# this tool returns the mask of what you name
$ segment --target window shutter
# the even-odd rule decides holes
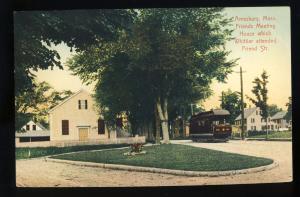
[[[68,135],[69,133],[69,120],[62,120],[62,135]]]
[[[78,109],[81,109],[81,100],[78,100]]]
[[[98,134],[105,134],[105,127],[104,120],[102,119],[98,119]]]
[[[85,109],[89,108],[88,107],[87,104],[87,100],[85,100]]]

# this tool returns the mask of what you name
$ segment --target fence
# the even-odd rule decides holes
[[[51,147],[49,146],[60,147],[74,146],[85,145],[90,145],[109,144],[126,144],[141,143],[145,143],[145,136],[139,136],[137,137],[128,137],[118,138],[108,139],[98,140],[78,141],[51,141],[31,142],[23,142],[23,143],[16,140],[16,147]]]

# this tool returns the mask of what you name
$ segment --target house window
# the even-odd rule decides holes
[[[105,127],[104,120],[102,119],[98,119],[98,134],[105,134]]]
[[[123,124],[122,117],[120,118],[116,118],[116,126],[120,128],[124,127],[123,126]],[[215,121],[215,123],[216,123],[216,122]]]
[[[30,130],[30,125],[26,125],[26,130]]]
[[[256,126],[254,126],[254,131],[256,131]]]
[[[36,125],[32,125],[32,130],[36,130]]]
[[[88,107],[88,105],[87,100],[78,100],[78,109],[87,109]]]
[[[62,120],[62,135],[69,135],[69,120]]]

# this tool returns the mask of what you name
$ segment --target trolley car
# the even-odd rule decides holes
[[[191,137],[193,141],[201,142],[202,141],[209,141],[216,142],[220,141],[225,142],[223,141],[228,141],[230,137],[232,132],[232,128],[230,124],[226,123],[226,122],[225,118],[230,114],[227,110],[221,109],[216,109],[211,111],[201,112],[192,116],[190,120],[190,137]]]

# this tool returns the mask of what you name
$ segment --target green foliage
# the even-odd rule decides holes
[[[70,96],[73,92],[69,90],[64,90],[60,92],[56,91],[46,82],[40,82],[40,83],[33,81],[34,88],[31,90],[15,96],[15,111],[16,109],[15,118],[15,126],[17,131],[26,123],[31,119],[36,122],[40,123],[48,129],[49,125],[47,120],[48,116],[48,110],[56,105],[66,98]]]
[[[290,131],[277,131],[273,132],[270,132],[268,138],[270,139],[275,138],[279,139],[277,138],[292,138],[292,132]],[[250,136],[248,137],[255,138],[264,138],[267,136],[264,134],[259,135]]]
[[[197,102],[209,97],[212,92],[209,87],[213,79],[224,83],[228,74],[232,72],[232,68],[235,64],[235,60],[228,61],[226,58],[229,53],[224,47],[226,42],[231,39],[230,20],[223,16],[221,8],[181,8],[177,9],[148,9],[138,10],[134,22],[129,31],[125,29],[119,32],[119,37],[112,41],[106,41],[94,45],[81,52],[68,61],[68,67],[86,83],[97,81],[95,98],[103,110],[105,116],[112,124],[116,114],[124,110],[128,113],[131,123],[141,124],[154,121],[154,104],[159,100],[163,103],[166,99],[168,103],[168,112],[173,115],[169,118],[175,118],[181,108],[189,108],[189,104]]]
[[[31,91],[34,86],[33,80],[35,76],[31,72],[32,70],[45,69],[56,67],[63,69],[62,65],[60,61],[60,57],[57,51],[50,49],[51,44],[57,45],[63,42],[67,44],[71,49],[74,48],[78,51],[84,50],[86,47],[96,43],[102,42],[102,40],[112,40],[116,37],[119,30],[129,27],[132,20],[133,11],[123,9],[123,10],[102,9],[104,10],[83,10],[61,11],[18,11],[14,12],[14,47],[15,69],[15,95],[18,96],[27,91]]]
[[[33,118],[33,114],[29,113],[16,113],[15,116],[15,127],[16,131],[20,131],[22,127],[23,126]]]
[[[285,118],[287,121],[291,121],[292,119],[292,97],[289,97],[289,101],[290,102],[286,103],[287,108],[287,112],[285,116]]]
[[[158,145],[143,147],[147,154],[140,155],[137,157],[129,157],[124,155],[124,153],[128,152],[128,149],[99,151],[95,152],[75,153],[57,156],[51,158],[77,161],[94,162],[99,163],[116,164],[136,166],[150,167],[181,170],[200,171],[217,171],[236,170],[250,168],[267,165],[273,163],[272,159],[229,153],[184,145],[168,144],[163,145]]]
[[[252,93],[255,95],[256,99],[254,99],[248,96],[246,97],[257,107],[259,107],[262,112],[262,117],[266,119],[269,115],[268,106],[267,102],[268,98],[267,94],[268,92],[267,88],[268,78],[269,77],[266,72],[267,71],[263,71],[262,75],[261,73],[261,78],[258,77],[254,79],[253,83],[255,84],[255,85],[252,90]]]
[[[236,92],[232,92],[229,88],[227,91],[222,93],[221,99],[222,101],[220,107],[229,111],[230,112],[230,116],[228,116],[227,120],[230,124],[234,124],[235,119],[240,113],[241,115],[241,107],[240,109],[241,104],[241,100],[240,93],[235,91]],[[245,105],[244,107],[246,107]]]
[[[280,109],[276,104],[270,104],[272,105],[268,105],[268,112],[269,116],[273,116],[274,115],[278,112],[282,111],[281,107]]]

